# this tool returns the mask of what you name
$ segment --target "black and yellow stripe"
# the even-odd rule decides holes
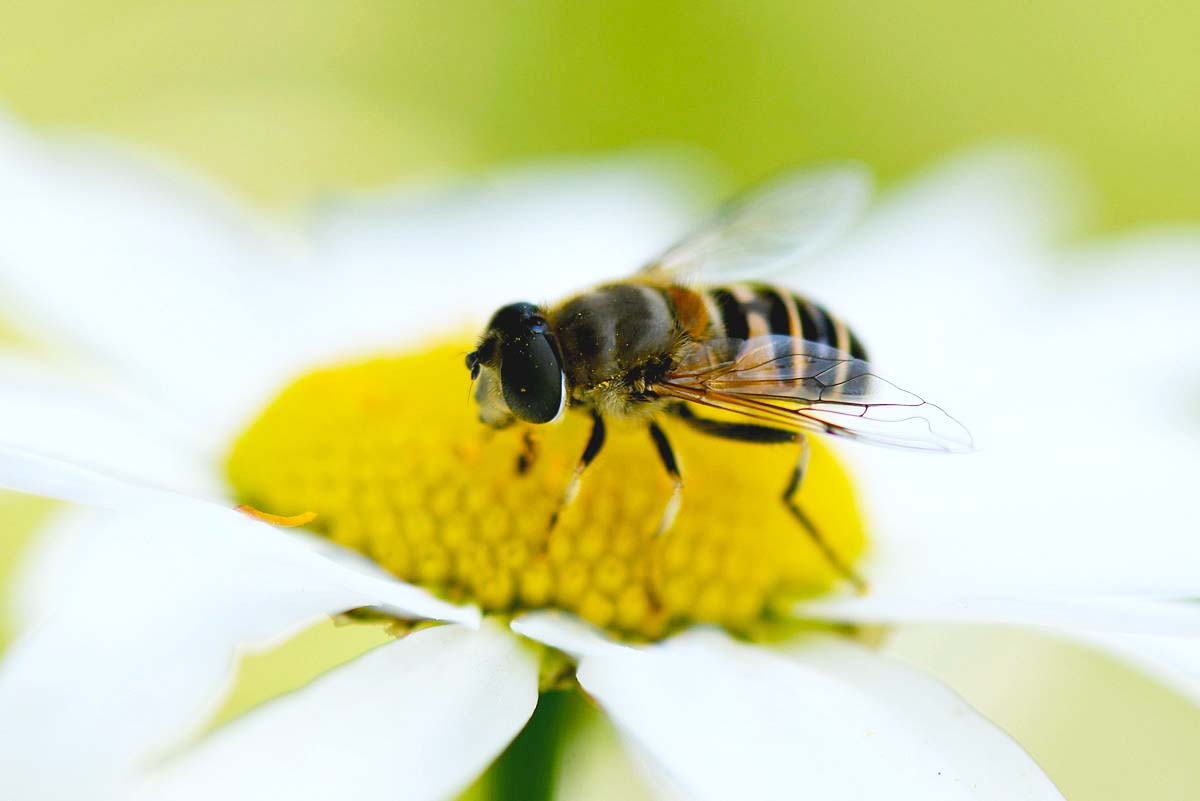
[[[745,339],[768,334],[782,335],[824,344],[856,359],[867,360],[866,352],[861,342],[846,324],[815,302],[782,288],[759,283],[742,283],[702,289],[710,316],[708,338],[724,338]]]

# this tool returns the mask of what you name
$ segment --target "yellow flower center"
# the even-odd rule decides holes
[[[472,600],[491,613],[558,607],[627,637],[658,638],[680,623],[710,621],[744,633],[782,603],[827,591],[838,577],[785,507],[780,498],[797,460],[798,446],[749,444],[711,438],[668,418],[661,422],[678,455],[685,483],[680,511],[669,532],[653,535],[672,489],[644,425],[610,423],[605,449],[585,473],[581,491],[548,535],[548,524],[583,449],[591,424],[586,414],[569,413],[558,423],[493,431],[477,422],[462,361],[466,348],[442,346],[414,354],[315,371],[286,388],[238,440],[228,461],[228,474],[239,500],[269,514],[317,513],[311,527],[364,554],[401,579],[426,586],[452,599]],[[848,477],[827,448],[813,440],[810,465],[798,501],[847,564],[862,552],[865,539]]]

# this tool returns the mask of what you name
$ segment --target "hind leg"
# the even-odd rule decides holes
[[[809,460],[809,448],[807,440],[803,433],[752,424],[712,420],[697,416],[684,404],[672,409],[672,413],[697,431],[720,438],[759,444],[779,444],[798,441],[800,448],[800,454],[782,496],[782,501],[810,540],[834,570],[862,595],[867,591],[867,583],[846,564],[830,545],[820,530],[795,500],[800,490]]]
[[[807,438],[802,434],[796,434],[802,449],[794,470],[782,497],[783,502],[813,543],[833,568],[845,579],[852,584],[858,594],[867,594],[867,583],[843,561],[830,545],[819,529],[799,505],[795,498],[802,484],[809,458],[809,449]]]

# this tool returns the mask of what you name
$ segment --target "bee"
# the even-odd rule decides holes
[[[806,433],[813,432],[906,449],[952,452],[972,449],[970,434],[941,409],[875,375],[863,344],[847,324],[810,298],[757,280],[815,254],[838,240],[863,212],[871,196],[870,176],[856,165],[834,165],[778,178],[727,204],[704,224],[627,279],[594,287],[549,307],[518,301],[496,311],[467,359],[481,422],[496,429],[516,423],[548,424],[568,412],[591,415],[591,434],[547,528],[550,534],[563,508],[574,499],[586,470],[604,446],[606,419],[641,420],[674,487],[655,531],[659,537],[669,529],[678,510],[684,484],[678,460],[659,420],[668,415],[707,435],[751,443],[796,443],[797,463],[783,484],[780,500],[834,569],[862,593],[867,585],[833,549],[796,500],[809,461]],[[734,413],[745,420],[713,415],[710,410]]]

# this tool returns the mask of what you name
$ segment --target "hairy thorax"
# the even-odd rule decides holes
[[[665,299],[659,289],[646,285],[625,283],[602,286],[570,299],[551,312],[551,320],[560,348],[572,405],[594,408],[606,417],[624,418],[650,416],[663,403],[647,390],[649,386],[661,378],[671,366],[672,356],[683,336]]]

